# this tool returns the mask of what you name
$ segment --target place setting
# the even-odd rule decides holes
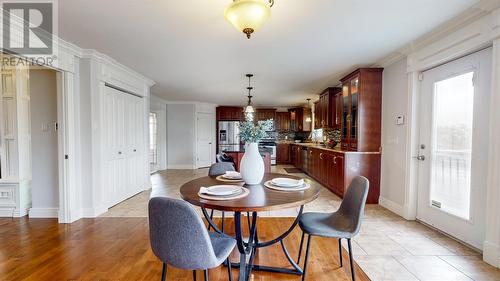
[[[275,190],[282,191],[302,191],[307,189],[310,188],[310,184],[304,181],[304,179],[281,178],[273,178],[273,179],[265,182],[264,185],[268,188]]]
[[[198,197],[208,200],[214,200],[218,201],[229,200],[233,200],[243,198],[248,195],[250,191],[246,188],[241,186],[233,185],[215,185],[208,187],[201,187],[198,193]]]
[[[217,176],[216,179],[219,181],[233,183],[243,183],[244,181],[242,177],[240,172],[232,171],[226,171],[225,174]]]

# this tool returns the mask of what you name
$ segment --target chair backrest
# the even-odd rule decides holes
[[[235,169],[233,163],[227,162],[217,162],[219,163],[215,163],[210,166],[208,174],[210,176],[217,176],[222,175],[226,173],[226,171],[235,171]]]
[[[149,218],[150,240],[151,246],[154,253],[161,261],[182,269],[205,269],[217,266],[213,262],[217,260],[213,249],[209,235],[205,226],[202,220],[193,207],[186,202],[181,200],[163,197],[155,197],[149,200]]]
[[[220,154],[217,154],[216,157],[217,162],[228,162],[232,163],[234,161],[233,157],[229,156],[224,153]]]
[[[358,176],[354,178],[349,186],[338,211],[342,215],[349,218],[353,227],[352,232],[353,234],[357,234],[360,230],[362,218],[368,194],[369,188],[369,181],[366,177]]]

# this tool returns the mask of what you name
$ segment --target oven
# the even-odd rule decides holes
[[[259,149],[268,151],[270,153],[271,157],[271,165],[276,165],[276,143],[274,139],[262,139],[259,143]]]

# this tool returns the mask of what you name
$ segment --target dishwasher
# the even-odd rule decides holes
[[[302,162],[301,160],[302,167],[299,167],[306,173],[310,172],[308,170],[309,155],[307,147],[302,147],[301,154]]]

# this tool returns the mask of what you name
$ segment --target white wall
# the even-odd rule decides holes
[[[405,196],[405,185],[407,130],[407,125],[406,121],[407,115],[408,93],[408,78],[406,73],[407,63],[406,57],[397,62],[385,68],[383,74],[382,107],[382,146],[381,187],[380,204],[398,214],[402,215]],[[396,125],[396,118],[399,114],[405,116],[405,125]]]
[[[167,154],[168,169],[192,169],[196,165],[194,157],[195,149],[195,112],[196,108],[195,104],[167,104],[167,141],[168,145]]]
[[[30,71],[31,116],[31,140],[32,162],[32,208],[30,211],[30,217],[57,217],[58,199],[59,195],[58,186],[58,149],[57,132],[55,129],[55,122],[57,122],[57,91],[56,72],[52,70],[35,69]]]

